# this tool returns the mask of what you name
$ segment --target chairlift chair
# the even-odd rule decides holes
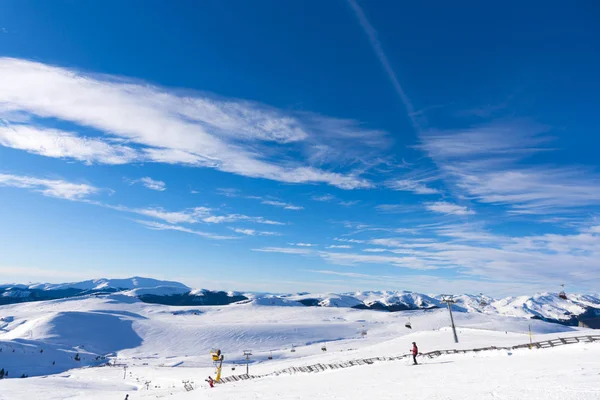
[[[567,300],[567,296],[564,290],[564,284],[560,285],[562,286],[563,290],[560,292],[558,296],[562,299]]]
[[[321,348],[321,349],[323,352],[327,351],[326,344],[323,344]]]
[[[270,353],[268,357],[268,360],[272,360],[273,359],[272,352],[271,350]]]
[[[408,320],[405,324],[405,327],[409,329],[412,329],[412,326],[410,320],[410,316]]]

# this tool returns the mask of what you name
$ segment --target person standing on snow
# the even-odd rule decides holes
[[[416,356],[418,355],[418,348],[416,344],[416,342],[412,342],[413,346],[411,353],[412,353],[413,359],[413,365],[417,365],[418,364],[416,360]]]
[[[206,381],[210,384],[209,385],[212,389],[214,386],[214,381],[212,377],[210,375]]]

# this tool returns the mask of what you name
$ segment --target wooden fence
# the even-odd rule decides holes
[[[369,358],[365,359],[352,360],[344,362],[327,364],[317,364],[306,366],[288,368],[266,374],[258,375],[238,375],[225,377],[221,379],[221,383],[226,383],[259,378],[270,376],[276,376],[284,374],[307,373],[315,373],[328,370],[342,369],[362,365],[368,365],[382,361],[395,361],[405,359],[411,357],[410,353],[398,356]],[[550,348],[569,344],[582,343],[600,342],[600,335],[588,335],[584,336],[561,338],[512,346],[504,347],[491,346],[482,348],[459,350],[454,349],[448,350],[438,350],[420,354],[421,357],[434,358],[442,355],[455,354],[459,354],[497,350],[511,350],[527,348],[535,348],[537,349]]]

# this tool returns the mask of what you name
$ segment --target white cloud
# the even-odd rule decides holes
[[[210,239],[219,240],[225,240],[236,239],[236,237],[220,235],[217,235],[213,233],[206,232],[195,230],[180,226],[176,225],[165,224],[152,221],[136,220],[136,222],[145,226],[150,229],[155,230],[170,230],[183,232],[192,234],[206,238]]]
[[[314,247],[318,245],[314,244],[308,243],[303,243],[301,242],[299,243],[288,243],[289,245],[303,247]]]
[[[334,196],[330,194],[326,194],[324,195],[313,196],[312,198],[313,200],[323,202],[327,202],[332,201],[336,199],[335,196]]]
[[[410,179],[401,179],[388,182],[387,186],[393,190],[402,191],[407,191],[412,192],[416,194],[426,195],[433,194],[437,194],[440,192],[438,190],[427,186],[422,181]]]
[[[211,209],[204,207],[197,207],[175,212],[165,210],[161,208],[140,208],[132,209],[120,206],[111,206],[111,208],[115,208],[121,211],[126,211],[131,212],[161,220],[174,224],[182,223],[195,224],[209,217]]]
[[[265,248],[261,248],[251,249],[254,251],[258,252],[275,253],[290,254],[294,254],[303,255],[312,253],[311,249],[296,248],[274,247],[263,247]]]
[[[445,180],[468,198],[484,203],[507,206],[512,213],[529,214],[545,214],[572,213],[584,207],[600,205],[600,176],[594,169],[577,166],[526,165],[522,163],[523,159],[534,154],[550,150],[547,145],[551,138],[542,135],[550,129],[545,126],[524,120],[496,121],[488,124],[460,130],[432,130],[421,134],[422,148],[440,168]]]
[[[585,227],[573,233],[565,234],[551,234],[514,237],[494,234],[483,230],[481,226],[470,224],[450,224],[446,226],[438,226],[431,228],[437,236],[413,238],[371,238],[369,244],[386,247],[386,249],[363,249],[367,252],[388,252],[399,255],[408,261],[413,257],[416,266],[424,265],[440,268],[453,269],[459,277],[483,278],[516,282],[542,280],[552,287],[565,282],[574,285],[584,286],[589,282],[600,278],[600,235]],[[360,262],[359,258],[350,257],[347,261],[353,264]],[[385,258],[378,261],[383,264],[387,262]],[[366,259],[373,262],[378,260]]]
[[[366,149],[377,149],[380,158],[381,149],[387,147],[385,134],[375,130],[363,129],[355,122],[319,116],[314,114],[286,112],[256,103],[238,100],[217,100],[201,94],[183,94],[119,78],[95,75],[18,59],[0,58],[0,100],[3,116],[27,113],[36,116],[35,123],[26,130],[22,123],[3,131],[1,144],[46,156],[70,158],[90,163],[159,162],[211,168],[248,177],[261,178],[291,183],[324,183],[344,189],[367,188],[373,184],[352,171],[344,173],[327,171],[313,166],[311,158],[317,148],[333,141],[349,148],[341,151],[342,155]],[[80,125],[82,129],[92,128],[103,136],[99,138],[83,138],[72,132],[62,132],[41,127],[47,117]],[[324,152],[317,163],[324,166],[326,161],[340,161],[340,154]],[[345,160],[348,167],[362,161],[357,155],[351,160]],[[114,139],[118,139],[127,144],[115,144]],[[15,131],[25,132],[22,139]],[[300,156],[294,162],[290,154]],[[368,160],[371,166],[377,160]],[[332,157],[324,161],[329,153]]]
[[[48,157],[59,158],[70,158],[90,164],[96,163],[109,164],[124,164],[136,161],[139,156],[133,148],[109,142],[105,140],[94,138],[79,137],[75,134],[54,129],[47,129],[33,126],[19,125],[0,126],[0,145]]]
[[[20,176],[8,174],[0,174],[0,186],[12,187],[28,189],[41,193],[46,196],[71,200],[81,200],[99,192],[100,189],[91,185],[83,183],[79,184],[57,179],[43,179],[26,176]]]
[[[230,227],[230,229],[237,233],[243,234],[249,236],[280,236],[281,234],[277,232],[264,231],[260,231],[253,229],[247,229]]]
[[[358,264],[385,264],[392,265],[409,269],[428,270],[438,269],[440,267],[429,263],[425,260],[420,259],[416,257],[404,257],[369,254],[343,253],[331,252],[325,252],[323,251],[318,253],[321,257],[331,263],[335,264],[352,266]]]
[[[451,293],[473,293],[473,288],[477,288],[477,292],[483,292],[489,295],[498,295],[500,296],[529,294],[539,292],[546,291],[547,287],[542,284],[532,282],[522,283],[517,286],[511,281],[488,281],[460,278],[445,278],[433,275],[378,275],[353,272],[345,272],[326,270],[308,270],[311,272],[324,275],[335,276],[352,279],[353,280],[346,285],[355,290],[360,287],[372,288],[374,286],[384,287],[387,289],[409,290],[424,293],[430,293],[433,288],[444,288],[439,290]]]
[[[353,247],[349,245],[348,245],[330,245],[326,247],[329,249],[349,249]]]
[[[338,238],[334,238],[335,241],[344,242],[346,243],[361,244],[367,243],[367,241],[358,239],[352,239]]]
[[[216,216],[210,216],[202,219],[204,222],[209,223],[217,224],[243,221],[269,225],[286,225],[280,222],[266,219],[263,217],[253,217],[240,214],[228,214],[230,215]]]
[[[157,191],[165,191],[166,189],[166,183],[162,181],[154,180],[149,177],[145,177],[131,183],[136,183],[138,182],[144,185],[146,188]]]
[[[305,207],[298,206],[291,204],[279,201],[269,200],[264,200],[260,203],[267,205],[271,205],[276,207],[280,207],[289,210],[303,210],[304,208]]]
[[[468,209],[467,207],[443,201],[427,203],[426,202],[425,206],[428,210],[439,213],[455,215],[463,216],[464,215],[472,215],[476,213],[472,210]]]

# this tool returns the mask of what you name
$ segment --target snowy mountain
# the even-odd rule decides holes
[[[78,282],[55,284],[46,283],[40,284],[33,284],[26,287],[26,289],[35,290],[53,291],[60,290],[76,289],[84,291],[115,291],[130,290],[140,288],[167,287],[175,287],[192,290],[184,284],[177,282],[156,280],[156,279],[137,277],[123,279],[100,279]],[[25,287],[25,285],[18,285],[18,287]]]
[[[432,309],[444,307],[441,296],[429,295],[406,291],[363,291],[347,293],[307,293],[285,294],[228,292],[204,289],[194,290],[179,282],[164,281],[147,278],[135,277],[127,279],[101,279],[59,284],[22,284],[0,285],[0,305],[36,301],[59,299],[90,295],[99,296],[113,293],[117,293],[149,303],[176,306],[220,306],[234,304],[250,304],[262,306],[351,308],[392,312],[425,309]],[[496,299],[483,295],[472,295],[466,294],[455,296],[456,303],[452,306],[454,311],[467,313],[490,314],[541,320],[569,325],[577,325],[579,317],[595,317],[600,315],[600,295],[569,294],[566,300],[553,293],[540,293],[533,296],[508,297],[503,299]]]

